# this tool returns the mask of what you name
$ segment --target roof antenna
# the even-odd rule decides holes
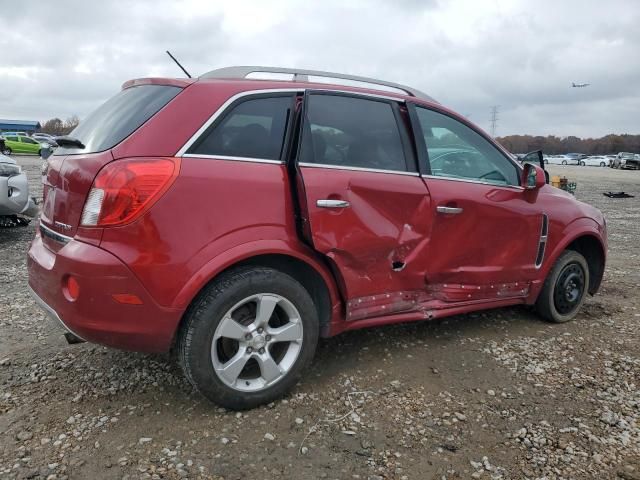
[[[172,54],[167,50],[166,52],[170,57],[180,68],[185,74],[188,78],[192,78],[190,74],[187,71]]]

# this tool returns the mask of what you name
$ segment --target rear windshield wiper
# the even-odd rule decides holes
[[[67,136],[60,136],[55,138],[55,140],[59,146],[68,147],[73,147],[83,149],[86,147],[79,139],[73,137]]]

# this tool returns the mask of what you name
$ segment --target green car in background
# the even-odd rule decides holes
[[[42,147],[40,142],[29,137],[23,136],[7,135],[9,136],[4,136],[5,144],[2,154],[9,155],[13,153],[18,153],[40,155],[40,151]]]

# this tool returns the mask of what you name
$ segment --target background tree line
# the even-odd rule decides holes
[[[41,123],[41,132],[42,132],[57,136],[69,134],[79,123],[79,119],[75,114],[64,121],[59,118],[53,118]]]
[[[540,149],[547,154],[564,154],[573,152],[591,155],[608,154],[615,154],[622,152],[640,153],[640,135],[618,134],[611,134],[597,139],[591,138],[582,139],[574,136],[563,137],[549,136],[512,135],[496,138],[500,143],[512,153],[525,153]]]

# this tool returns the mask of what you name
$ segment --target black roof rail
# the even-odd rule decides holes
[[[252,73],[264,73],[289,74],[293,76],[293,81],[309,82],[309,77],[324,77],[330,80],[334,79],[339,80],[347,80],[357,82],[361,82],[375,86],[383,86],[399,90],[410,96],[437,103],[432,97],[414,88],[395,83],[366,77],[321,71],[278,67],[254,66],[231,66],[213,70],[203,74],[199,78],[239,79],[243,79]],[[363,87],[368,88],[364,84]]]

